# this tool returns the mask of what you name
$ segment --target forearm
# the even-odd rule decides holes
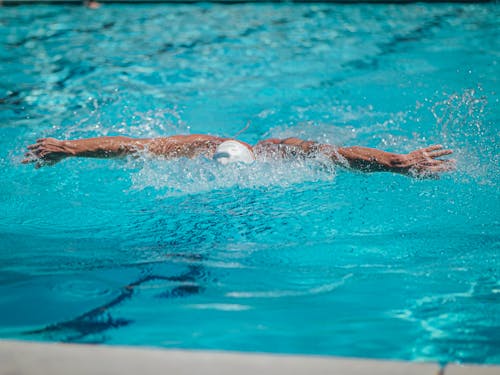
[[[116,157],[128,155],[145,149],[152,139],[138,139],[120,136],[115,136],[113,137],[102,137],[62,141],[64,151],[67,156],[105,158]]]
[[[451,171],[455,169],[455,160],[451,159],[439,159],[440,157],[450,155],[454,151],[445,149],[440,145],[433,145],[424,148],[418,149],[407,154],[397,154],[369,148],[354,146],[356,147],[339,148],[330,153],[332,160],[340,164],[346,164],[351,168],[367,172],[390,172],[413,176],[413,177],[426,178],[430,177],[435,178],[441,173]]]
[[[383,172],[408,173],[408,167],[405,161],[405,155],[388,152],[376,149],[356,146],[352,147],[338,148],[331,152],[330,153],[332,161],[333,161],[339,164],[346,164],[350,168],[366,172]]]
[[[303,140],[298,138],[288,138],[286,139],[270,139],[260,142],[258,145],[260,151],[285,158],[316,158],[321,156],[325,157],[333,163],[365,172],[387,171],[403,173],[405,172],[403,163],[405,155],[396,154],[370,148],[362,147],[351,147],[341,148],[332,146],[328,144],[323,144],[312,141]]]

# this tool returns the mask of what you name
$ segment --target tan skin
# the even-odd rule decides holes
[[[376,149],[356,146],[352,147],[336,147],[311,141],[307,141],[295,138],[285,139],[267,139],[258,143],[253,147],[243,142],[240,142],[254,152],[256,158],[295,159],[304,159],[325,156],[335,164],[364,172],[391,172],[420,177],[437,177],[440,173],[453,170],[455,166],[455,161],[451,159],[440,159],[440,157],[452,154],[451,150],[443,149],[442,145],[435,145],[413,151],[408,154],[396,154]],[[219,144],[230,139],[208,135],[196,134],[194,135],[179,135],[168,137],[139,139],[120,136],[70,140],[60,140],[52,138],[46,138],[38,139],[36,143],[27,147],[28,151],[23,163],[35,163],[36,168],[48,165],[53,165],[67,157],[84,157],[107,158],[124,156],[144,152],[169,159],[184,157],[193,158],[201,156],[211,158]]]

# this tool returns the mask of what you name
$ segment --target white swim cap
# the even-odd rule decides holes
[[[214,154],[213,159],[220,163],[224,165],[231,163],[237,162],[241,162],[247,164],[254,162],[255,158],[254,154],[250,149],[240,142],[235,140],[230,140],[222,143],[217,147]]]

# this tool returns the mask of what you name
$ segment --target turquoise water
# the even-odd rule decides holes
[[[168,347],[371,357],[422,361],[500,363],[499,206],[499,26],[499,5],[331,5],[255,4],[227,6],[201,5],[105,5],[96,12],[78,7],[44,6],[2,8],[0,21],[0,335],[4,338]],[[42,136],[69,138],[127,134],[137,138],[195,132],[231,136],[250,123],[239,138],[252,144],[263,138],[297,136],[334,144],[376,147],[402,153],[436,142],[454,149],[459,169],[437,180],[414,180],[400,175],[355,173],[337,168],[321,169],[304,162],[262,162],[247,166],[219,166],[208,160],[161,161],[145,157],[117,160],[68,159],[55,166],[38,170],[20,163],[26,146]]]

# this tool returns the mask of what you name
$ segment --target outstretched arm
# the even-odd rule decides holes
[[[418,177],[431,177],[436,176],[440,173],[453,170],[456,162],[452,159],[437,159],[440,157],[452,154],[452,150],[443,149],[443,145],[433,145],[428,147],[416,150],[407,154],[399,154],[391,153],[375,149],[362,147],[357,147],[337,148],[336,153],[342,157],[340,158],[334,153],[331,158],[341,162],[343,158],[351,168],[360,170],[366,172],[375,172],[382,171],[398,173]]]
[[[326,144],[322,144],[312,141],[307,141],[296,138],[289,138],[285,139],[268,139],[256,145],[265,153],[277,153],[283,157],[301,157],[308,158],[324,156],[336,164],[365,172],[391,172],[420,177],[432,177],[447,171],[453,170],[455,166],[455,161],[451,159],[437,159],[440,157],[452,154],[452,150],[446,150],[440,145],[431,146],[414,151],[408,154],[397,154],[376,149],[356,146],[352,147],[336,147]]]
[[[118,136],[116,137],[105,137],[71,140],[60,140],[53,138],[42,138],[37,140],[35,144],[29,145],[23,163],[35,163],[36,168],[47,165],[52,165],[67,157],[85,157],[104,158],[122,156],[134,153],[144,149],[151,141],[150,139],[136,139]]]
[[[130,155],[142,151],[167,158],[184,157],[194,157],[203,154],[208,154],[213,153],[215,148],[225,139],[206,135],[178,135],[178,136],[155,138],[146,138],[140,139],[120,136],[110,137],[102,137],[72,140],[60,140],[53,138],[46,138],[38,139],[36,143],[27,147],[29,151],[25,154],[26,158],[21,162],[26,163],[35,163],[36,168],[47,165],[52,165],[67,157],[78,157],[109,158]]]

